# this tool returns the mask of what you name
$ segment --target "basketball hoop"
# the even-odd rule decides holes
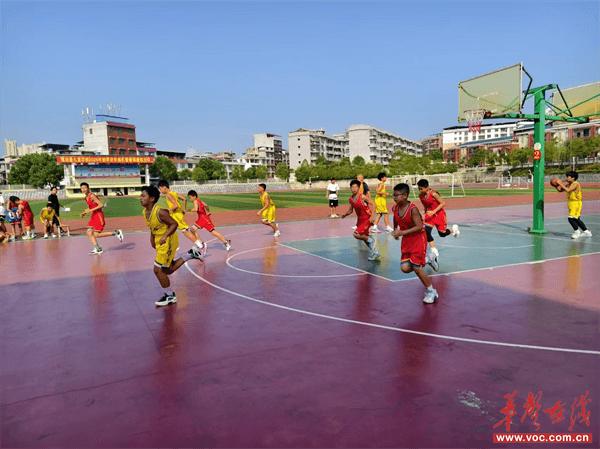
[[[487,112],[483,109],[476,109],[474,110],[464,111],[464,116],[467,122],[469,131],[474,132],[478,132],[481,128],[483,120]]]

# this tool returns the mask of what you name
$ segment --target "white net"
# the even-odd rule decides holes
[[[484,117],[486,111],[483,109],[478,109],[474,110],[464,111],[464,116],[466,120],[468,125],[469,131],[474,132],[478,132],[481,128]]]

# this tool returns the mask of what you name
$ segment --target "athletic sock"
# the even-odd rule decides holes
[[[428,288],[427,286],[427,291],[433,291],[434,290],[432,285],[431,284]]]
[[[198,248],[202,249],[204,245],[204,243],[200,240],[196,240],[194,243],[194,244],[199,247]]]

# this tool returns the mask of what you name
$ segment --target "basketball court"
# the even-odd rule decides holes
[[[2,247],[3,264],[1,313],[3,341],[2,398],[2,441],[7,447],[92,446],[267,446],[462,447],[489,446],[506,404],[504,395],[516,391],[516,413],[511,432],[535,432],[532,419],[520,420],[528,393],[541,392],[542,411],[559,401],[565,404],[565,420],[555,424],[540,410],[542,432],[567,432],[572,402],[589,391],[591,428],[576,420],[573,432],[593,433],[597,444],[600,388],[598,381],[600,305],[598,301],[600,246],[596,238],[571,240],[563,203],[546,206],[546,235],[530,234],[531,206],[449,210],[449,222],[461,225],[461,238],[436,238],[441,255],[441,269],[432,279],[441,296],[435,305],[422,304],[423,287],[417,279],[399,271],[399,243],[386,233],[377,235],[382,261],[368,263],[366,246],[351,237],[353,218],[282,223],[282,236],[275,240],[264,225],[224,227],[220,231],[233,240],[234,250],[227,254],[217,240],[211,242],[206,262],[191,261],[172,277],[179,303],[157,310],[152,303],[162,294],[152,272],[153,252],[145,232],[127,234],[124,243],[104,238],[104,255],[91,257],[85,237],[19,242]],[[600,201],[587,201],[584,218],[595,236],[600,234]],[[182,251],[190,244],[181,238]]]

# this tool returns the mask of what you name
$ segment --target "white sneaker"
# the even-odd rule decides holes
[[[49,237],[47,233],[45,233],[43,237],[43,239],[48,239]]]
[[[582,233],[582,236],[587,237],[592,237],[592,234],[590,230],[589,229],[587,230]]]
[[[435,272],[439,271],[439,264],[438,257],[434,254],[433,253],[428,257],[427,258],[427,263]]]
[[[120,242],[123,242],[124,238],[124,234],[123,234],[122,230],[119,229],[115,231],[115,235]]]
[[[377,225],[373,225],[370,229],[370,232],[375,233],[379,233],[381,232]]]
[[[427,289],[425,295],[423,299],[423,303],[430,304],[434,303],[439,296],[437,290],[433,289]]]
[[[386,232],[393,232],[394,230],[391,226],[387,226],[385,229]]]
[[[189,255],[193,258],[199,260],[203,260],[203,255],[199,249],[197,247],[193,246],[188,252]]]
[[[202,257],[205,257],[207,253],[207,245],[204,241],[202,244],[203,245],[199,247],[196,245],[194,245],[193,249],[201,254]]]
[[[177,298],[174,292],[171,294],[164,294],[159,300],[155,301],[155,305],[158,307],[169,306],[167,305],[173,304],[177,302]]]
[[[51,237],[53,238],[57,238],[57,235],[56,234],[52,234]]]
[[[378,251],[371,251],[368,257],[369,262],[370,261],[374,261],[377,260],[380,256],[380,255]]]
[[[352,230],[356,230],[357,228],[356,224],[355,226],[352,226]]]
[[[455,238],[459,236],[460,234],[460,230],[458,225],[457,224],[453,224],[451,228],[452,234]]]
[[[281,234],[279,228],[278,230],[274,232],[273,237],[279,237]]]
[[[581,232],[578,228],[576,231],[575,230],[571,236],[572,239],[576,239],[580,237],[582,233]]]
[[[89,254],[94,255],[99,255],[103,253],[103,249],[102,248],[96,249],[98,248],[93,248],[90,252]]]
[[[439,256],[439,252],[437,248],[435,247],[431,248],[430,247],[430,251],[437,259]]]
[[[225,250],[229,252],[232,249],[231,244],[231,240],[227,240],[226,243],[224,243]]]

